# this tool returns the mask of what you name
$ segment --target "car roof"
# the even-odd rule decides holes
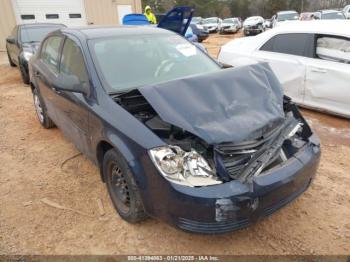
[[[279,15],[286,14],[290,14],[299,13],[297,11],[293,10],[288,10],[286,11],[280,11],[276,13]]]
[[[341,35],[345,35],[350,36],[350,20],[315,20],[311,21],[293,21],[282,26],[273,29],[268,31],[280,33],[286,32],[291,33],[295,32],[296,33],[311,33],[324,34]]]
[[[259,16],[250,16],[252,17],[247,17],[246,20],[251,19],[263,19],[263,17]]]
[[[92,39],[108,37],[117,36],[133,35],[166,34],[176,34],[170,31],[160,28],[153,26],[129,26],[125,25],[121,26],[117,26],[113,25],[114,26],[94,26],[76,27],[64,28],[60,29],[61,32],[71,34],[78,34],[82,35],[87,39]]]
[[[18,26],[22,28],[37,27],[51,27],[49,26],[55,27],[59,26],[63,27],[67,27],[63,24],[57,23],[27,23],[25,24],[19,24]]]
[[[333,10],[320,10],[317,12],[319,12],[323,14],[334,13],[339,13],[343,11]]]

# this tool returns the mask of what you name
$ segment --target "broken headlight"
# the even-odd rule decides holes
[[[153,162],[161,174],[168,180],[174,183],[186,186],[194,187],[207,186],[214,185],[223,183],[217,177],[212,169],[204,158],[194,150],[189,151],[191,152],[186,152],[177,146],[167,146],[165,147],[161,147],[149,150],[149,154]]]

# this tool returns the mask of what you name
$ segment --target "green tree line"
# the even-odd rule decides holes
[[[195,10],[195,16],[207,17],[216,16],[224,18],[229,17],[238,16],[244,18],[255,15],[259,15],[268,18],[270,17],[278,11],[283,10],[295,10],[299,12],[308,11],[314,11],[327,8],[343,8],[345,5],[350,4],[350,0],[142,0],[143,7],[150,5],[155,13],[163,13],[175,6],[180,6],[184,5],[193,7]]]

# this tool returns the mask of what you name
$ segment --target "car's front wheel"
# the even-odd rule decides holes
[[[33,91],[33,96],[34,104],[37,116],[40,123],[44,128],[49,129],[55,126],[54,122],[53,122],[47,114],[45,107],[43,103],[40,95],[36,87]]]
[[[125,220],[130,223],[135,223],[143,221],[147,218],[142,202],[139,190],[136,184],[132,174],[126,162],[119,152],[118,153],[115,149],[111,149],[105,153],[103,161],[103,174],[110,197],[115,208],[120,216]]]

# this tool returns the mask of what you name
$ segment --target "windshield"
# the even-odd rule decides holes
[[[55,27],[53,26],[49,26],[51,27],[30,27],[22,28],[20,34],[22,43],[39,42],[49,33],[62,27],[63,26],[59,26]]]
[[[202,22],[205,24],[216,23],[218,23],[218,20],[215,18],[208,18],[210,19],[206,19]]]
[[[342,12],[334,12],[330,13],[325,13],[322,15],[322,19],[337,19],[344,20],[345,18]]]
[[[299,18],[299,17],[298,13],[289,13],[287,14],[279,14],[278,17],[278,21],[296,20],[300,19]]]
[[[191,21],[191,23],[197,23],[201,22],[202,18],[200,17],[193,17]]]
[[[258,23],[263,21],[263,19],[259,17],[249,17],[251,18],[247,18],[244,22],[245,24],[248,23]]]
[[[158,83],[186,77],[198,74],[204,74],[221,70],[218,64],[211,59],[196,47],[181,36],[165,33],[167,34],[137,35],[125,35],[117,37],[97,39],[89,41],[89,48],[91,52],[99,73],[106,85],[106,88],[109,93],[115,93],[127,91],[141,86],[157,84]]]
[[[232,24],[236,22],[237,21],[235,21],[232,19],[225,19],[224,18],[223,23],[227,23]]]

